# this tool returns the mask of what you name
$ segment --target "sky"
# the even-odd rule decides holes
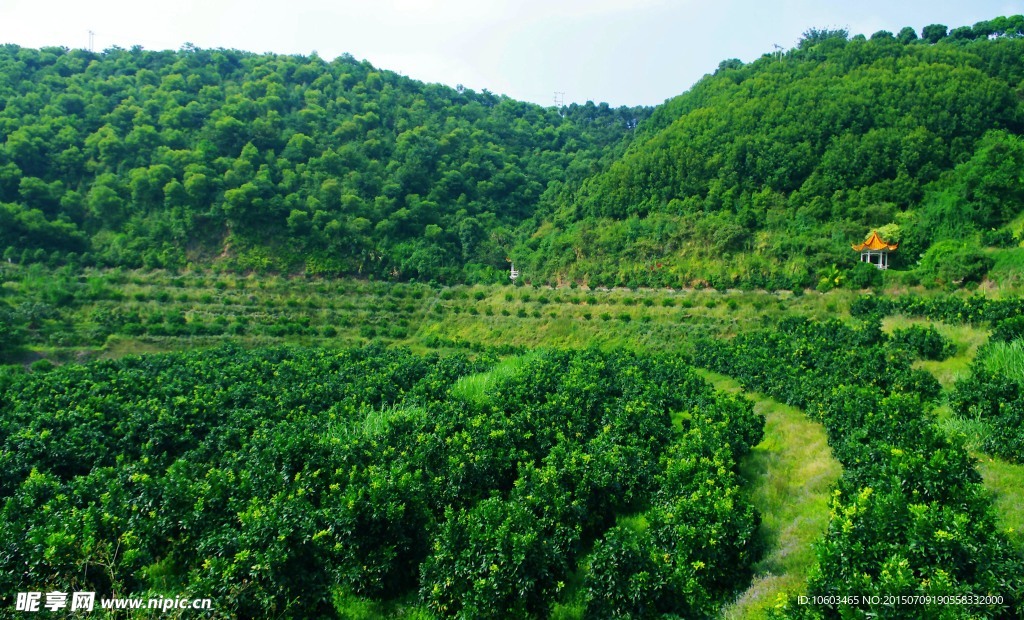
[[[91,30],[93,50],[140,45],[146,49],[179,49],[188,42],[198,47],[309,55],[314,51],[327,61],[345,54],[422,81],[482,90],[544,105],[590,101],[621,105],[656,105],[683,92],[726,59],[754,60],[778,46],[793,48],[808,28],[847,28],[852,36],[911,26],[919,33],[927,24],[968,25],[1000,15],[1024,14],[1024,0],[627,0],[292,0],[286,3],[257,0],[181,0],[154,2],[143,0],[0,0],[0,42],[30,47],[59,46],[88,49]]]

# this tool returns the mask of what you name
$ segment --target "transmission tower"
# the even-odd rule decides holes
[[[88,50],[93,53],[94,44],[94,40],[95,32],[91,30],[88,30],[88,39],[89,41],[88,46]]]

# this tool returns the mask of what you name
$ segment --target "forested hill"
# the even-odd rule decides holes
[[[746,64],[728,59],[686,93],[655,109],[599,106],[540,107],[488,93],[419,82],[344,56],[335,60],[187,47],[179,51],[30,49],[0,45],[0,253],[15,262],[175,268],[214,263],[237,270],[463,282],[504,282],[509,258],[531,282],[577,281],[596,285],[805,287],[819,282],[877,284],[878,272],[860,264],[849,246],[875,227],[901,246],[890,264],[914,269],[913,278],[952,282],[979,280],[992,262],[990,246],[1018,246],[1024,200],[1024,17],[1014,16],[949,30],[939,25],[852,37],[846,31],[809,29],[796,48]]]
[[[515,228],[530,218],[545,194],[566,185],[575,186],[597,169],[597,160],[623,142],[652,109],[572,105],[558,111],[488,93],[418,82],[346,56],[329,62],[320,58],[185,48],[177,52],[113,49],[100,53],[60,48],[28,49],[7,45],[0,47],[0,252],[13,261],[137,267],[181,267],[219,261],[237,269],[447,281],[501,280]]]
[[[913,266],[923,252],[922,271],[935,266],[940,272],[921,275],[956,281],[982,277],[987,263],[985,245],[1017,246],[1024,195],[1024,114],[1024,17],[1016,16],[951,30],[938,25],[924,27],[920,37],[912,28],[851,38],[844,30],[809,30],[796,48],[751,62],[727,61],[688,92],[662,105],[639,130],[627,152],[564,199],[557,209],[538,218],[538,233],[516,248],[517,263],[537,278],[584,280],[592,284],[683,285],[704,282],[718,287],[748,283],[769,288],[814,285],[821,275],[875,277],[857,265],[849,243],[861,241],[872,227],[903,244],[893,258],[896,266]]]

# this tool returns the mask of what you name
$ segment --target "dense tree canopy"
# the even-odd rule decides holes
[[[6,44],[0,52],[0,243],[35,261],[37,249],[107,265],[173,267],[220,256],[243,269],[304,270],[308,273],[369,275],[399,279],[495,279],[501,276],[514,228],[531,215],[548,187],[587,176],[604,149],[620,142],[651,110],[575,104],[558,111],[488,93],[417,82],[345,56],[334,60],[187,47],[177,52],[112,49],[99,53],[61,48],[25,49]]]
[[[1024,166],[1020,86],[1024,79],[1024,17],[1012,15],[953,29],[940,24],[851,38],[844,29],[809,28],[794,49],[746,63],[731,58],[687,92],[655,109],[586,104],[544,108],[489,93],[418,82],[346,56],[332,60],[185,47],[181,51],[30,49],[0,46],[0,247],[16,260],[174,268],[216,261],[234,269],[454,282],[499,281],[511,258],[531,280],[577,280],[594,284],[804,287],[831,268],[850,269],[857,259],[847,248],[872,228],[885,227],[903,244],[892,265],[912,266],[933,243],[954,237],[972,252],[980,245],[1015,244]]]
[[[797,48],[747,64],[728,60],[688,92],[658,108],[623,155],[587,181],[551,213],[541,213],[537,227],[543,232],[516,248],[522,264],[531,272],[599,283],[685,285],[701,280],[780,287],[812,283],[821,271],[833,265],[852,267],[856,258],[847,244],[860,241],[870,229],[888,225],[903,238],[904,250],[894,256],[898,265],[912,265],[932,242],[956,236],[959,240],[1006,225],[1020,213],[1024,172],[1020,135],[1024,128],[1019,87],[1024,76],[1024,18],[1014,17],[980,23],[956,36],[945,36],[946,26],[927,26],[919,39],[913,30],[849,39],[846,30],[808,29]]]
[[[764,419],[747,400],[715,391],[678,357],[619,353],[539,351],[508,359],[423,356],[375,347],[333,352],[317,349],[244,349],[234,347],[67,365],[46,372],[0,372],[0,587],[13,592],[55,585],[82,590],[214,597],[217,617],[349,618],[334,602],[345,597],[416,599],[436,617],[486,618],[547,617],[595,544],[595,573],[587,584],[590,617],[636,617],[637,597],[646,595],[645,578],[657,580],[660,596],[647,611],[708,615],[749,578],[758,514],[740,493],[736,462],[762,438]],[[661,559],[651,571],[641,563],[620,567],[615,560],[624,539],[619,516],[646,514],[652,525],[635,536]],[[623,596],[606,601],[605,585]]]

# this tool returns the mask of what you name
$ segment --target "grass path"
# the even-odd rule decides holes
[[[812,542],[820,538],[828,523],[830,490],[841,474],[841,466],[832,456],[824,429],[798,409],[785,405],[758,393],[746,392],[755,402],[755,409],[766,417],[765,438],[741,463],[740,472],[751,500],[763,517],[759,534],[765,546],[765,555],[754,567],[755,573],[750,587],[722,611],[721,616],[727,619],[763,618],[780,593],[804,592],[807,574],[814,561]],[[742,392],[741,386],[731,378],[707,371],[700,373],[722,391]]]
[[[974,454],[979,460],[977,467],[983,478],[984,485],[993,494],[997,524],[1015,547],[1024,554],[1024,465],[1013,464],[984,454]]]

